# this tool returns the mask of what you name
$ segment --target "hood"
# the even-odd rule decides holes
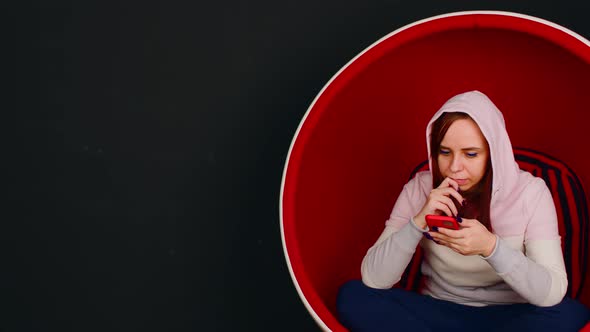
[[[432,125],[443,113],[450,112],[462,112],[467,114],[476,122],[487,141],[489,146],[492,169],[493,173],[492,192],[492,201],[500,199],[511,191],[511,188],[517,183],[519,168],[515,160],[510,140],[507,132],[503,115],[490,99],[484,94],[478,91],[471,91],[454,96],[448,100],[434,115],[427,125],[426,134],[427,146],[430,168],[432,168],[432,161],[430,157],[430,134]]]

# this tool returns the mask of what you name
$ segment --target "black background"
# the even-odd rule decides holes
[[[413,21],[452,11],[485,9],[513,11],[548,19],[590,39],[590,25],[584,1],[304,1],[296,1],[144,3],[84,1],[69,3],[43,2],[5,11],[13,16],[16,47],[14,62],[15,111],[5,110],[6,114],[15,114],[14,133],[6,142],[14,156],[5,158],[7,192],[11,193],[3,223],[2,324],[5,331],[312,331],[319,330],[301,303],[287,271],[280,237],[278,203],[283,166],[293,134],[312,100],[332,76],[353,57],[384,35]]]

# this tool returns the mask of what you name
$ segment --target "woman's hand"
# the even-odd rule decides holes
[[[425,228],[426,226],[425,216],[429,214],[435,214],[440,215],[445,214],[448,216],[457,216],[458,212],[456,207],[451,198],[452,195],[458,202],[463,202],[463,198],[458,191],[459,189],[457,182],[448,177],[443,180],[439,186],[431,191],[424,205],[417,215],[414,218],[414,222],[420,227]]]
[[[485,226],[475,219],[469,219],[463,218],[461,224],[461,230],[455,230],[439,227],[437,231],[430,231],[429,234],[438,244],[443,245],[463,255],[480,255],[487,257],[491,255],[496,245],[496,237],[493,233],[489,232]]]

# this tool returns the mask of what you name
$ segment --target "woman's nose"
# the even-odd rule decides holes
[[[463,166],[463,164],[461,158],[458,156],[454,156],[456,157],[453,157],[450,167],[450,170],[453,172],[457,172],[462,170]]]

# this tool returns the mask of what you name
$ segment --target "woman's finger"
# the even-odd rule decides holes
[[[439,245],[445,246],[446,247],[460,254],[462,254],[460,247],[453,243],[442,240],[432,239]]]
[[[463,205],[464,198],[463,197],[459,192],[452,189],[449,192],[450,195],[454,197],[461,206]]]
[[[451,215],[456,216],[458,212],[457,208],[451,198],[442,194],[439,192],[432,192],[430,198],[431,202],[442,203],[448,207],[451,214],[447,214],[447,215]]]
[[[448,216],[452,216],[453,215],[452,212],[447,204],[445,204],[439,201],[435,201],[433,205],[434,209],[442,212]]]
[[[450,187],[447,187],[443,188],[437,188],[432,191],[432,193],[435,193],[440,195],[449,196],[453,196],[462,206],[463,204],[463,196],[457,191],[454,188]]]
[[[449,187],[445,187],[447,188],[439,188],[435,189],[435,192],[446,196],[451,196],[457,200],[462,206],[463,202],[463,196],[453,188]]]
[[[456,230],[439,227],[438,229],[438,233],[443,235],[449,238],[455,239],[459,239],[464,238],[464,232],[461,232],[461,230]]]
[[[452,213],[452,216],[456,216],[458,212],[457,208],[451,198],[450,198],[446,196],[442,196],[438,197],[439,201],[448,206]]]
[[[439,232],[435,231],[430,231],[428,232],[432,238],[438,241],[446,242],[446,243],[454,241],[453,240],[453,239]],[[439,230],[440,232],[440,227]]]
[[[452,241],[448,241],[443,239],[435,239],[434,237],[432,238],[438,242],[438,244],[443,245],[459,253],[461,253],[461,246],[458,244]]]
[[[463,253],[460,247],[457,245],[453,243],[449,243],[449,245],[447,245],[447,247],[456,252],[460,254],[464,254]]]
[[[459,186],[457,182],[452,179],[448,177],[446,177],[441,183],[438,188],[451,187],[455,189],[457,191],[459,190]]]
[[[461,224],[460,222],[461,228],[466,228],[473,227],[479,224],[481,224],[475,219],[461,218]]]

